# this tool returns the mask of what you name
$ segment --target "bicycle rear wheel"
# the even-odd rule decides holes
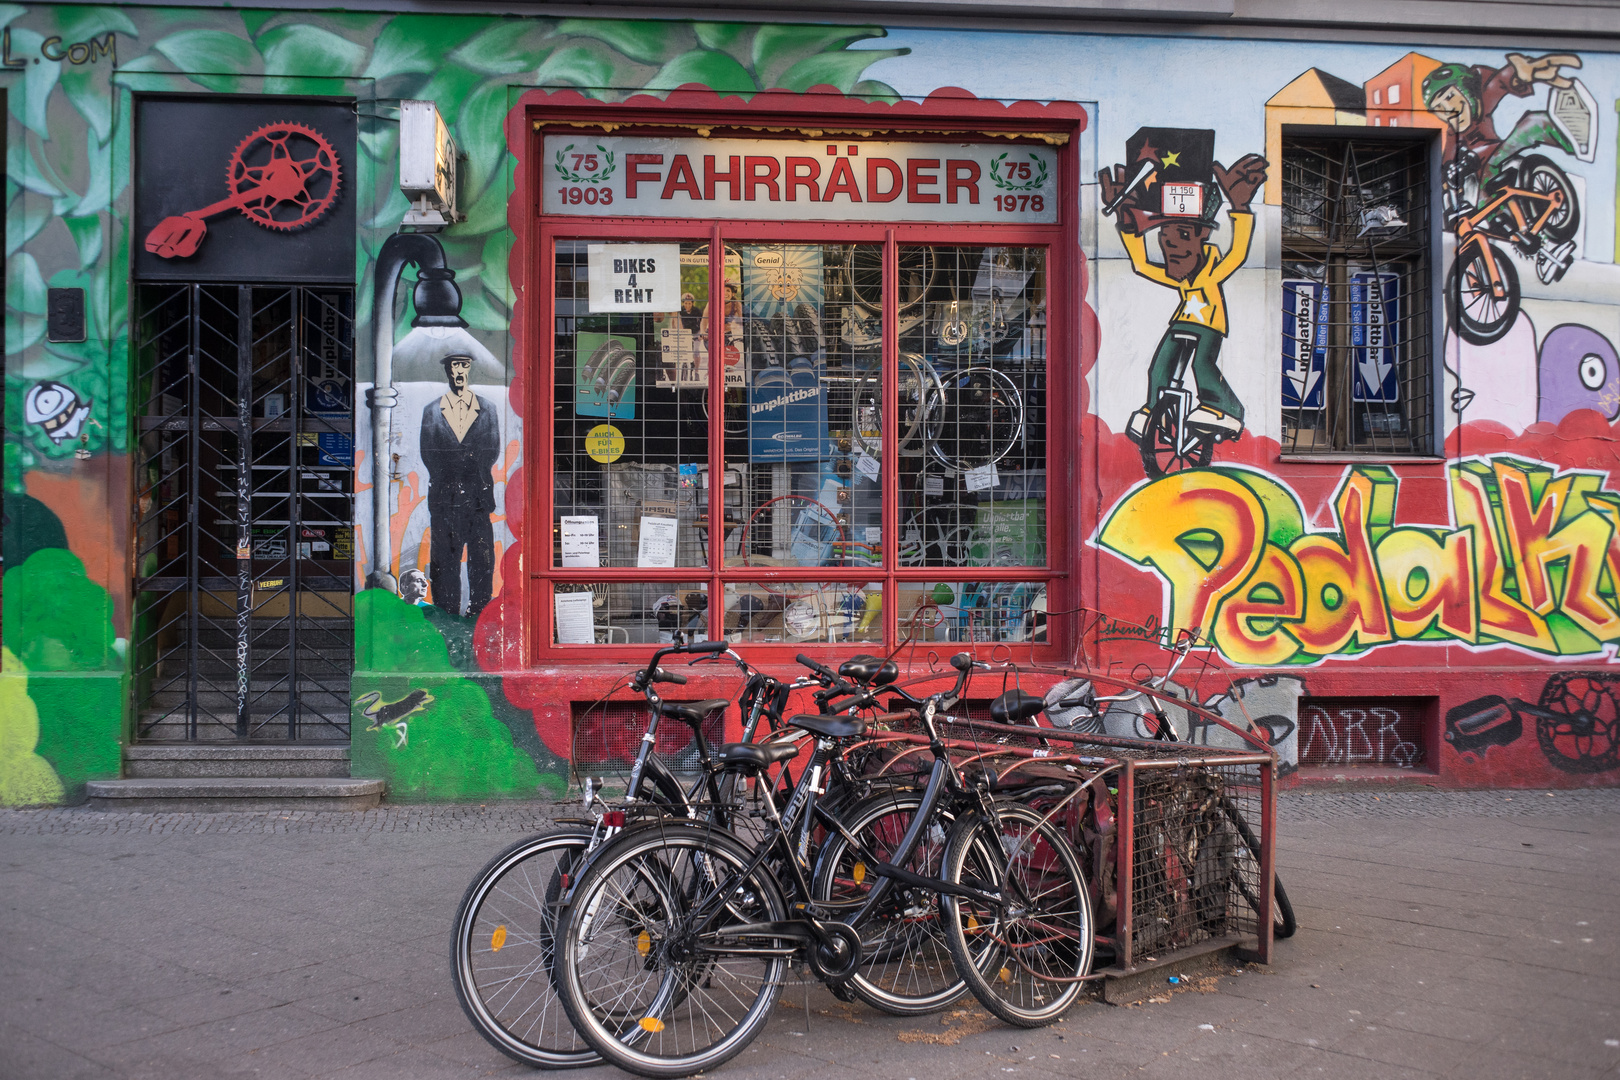
[[[680,1077],[717,1067],[745,1048],[769,1019],[793,943],[770,938],[747,942],[748,949],[775,951],[777,955],[740,954],[726,950],[725,930],[736,924],[785,920],[787,907],[776,884],[764,867],[745,877],[740,872],[751,855],[739,841],[711,827],[695,824],[663,823],[622,836],[600,852],[583,872],[561,917],[554,976],[564,1008],[583,1039],[607,1061],[628,1072],[655,1078]],[[695,910],[720,901],[719,913],[699,927],[689,917]]]
[[[858,928],[862,941],[862,963],[846,985],[854,995],[873,1007],[895,1015],[917,1015],[937,1011],[962,997],[968,990],[956,970],[940,923],[937,894],[896,884],[874,917]],[[922,801],[916,792],[881,793],[854,806],[840,818],[849,834],[832,831],[824,842],[812,882],[812,893],[817,902],[859,902],[877,883],[876,865],[891,860]],[[938,876],[951,821],[942,817],[924,836],[904,869],[923,876]]]
[[[996,819],[975,815],[958,823],[947,848],[943,875],[946,881],[1000,896],[997,902],[947,894],[942,897],[942,918],[956,968],[980,1002],[995,1016],[1015,1026],[1036,1027],[1053,1023],[1079,999],[1091,963],[1094,933],[1089,897],[1078,854],[1065,835],[1037,811],[1014,803],[998,805]]]
[[[556,927],[555,906],[570,874],[585,856],[591,835],[590,830],[563,828],[518,841],[493,858],[469,885],[457,914],[451,948],[452,970],[459,1003],[478,1032],[502,1053],[532,1066],[555,1069],[580,1067],[598,1063],[602,1059],[576,1033],[559,1002],[551,979]]]

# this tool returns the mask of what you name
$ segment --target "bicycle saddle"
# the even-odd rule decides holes
[[[661,715],[681,720],[695,728],[699,727],[708,714],[721,709],[730,704],[730,699],[710,699],[688,703],[662,703],[660,707]]]
[[[787,722],[792,725],[822,737],[833,738],[857,737],[863,735],[867,728],[865,721],[856,717],[804,714],[791,717]]]
[[[893,682],[898,676],[898,667],[891,661],[885,661],[868,654],[860,654],[846,661],[839,666],[838,675],[864,685],[882,686]]]
[[[764,743],[725,743],[720,748],[719,762],[723,766],[736,766],[749,770],[766,768],[771,765],[792,759],[800,752],[798,744],[787,742],[768,742]]]
[[[1009,724],[1017,724],[1033,718],[1044,710],[1045,702],[1043,697],[1022,690],[1014,689],[1005,692],[991,701],[989,709],[992,720],[998,723]]]

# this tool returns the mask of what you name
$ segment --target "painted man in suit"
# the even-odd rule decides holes
[[[443,359],[449,390],[423,409],[419,452],[429,475],[428,507],[431,526],[430,567],[433,603],[442,610],[462,614],[460,563],[465,548],[469,589],[467,614],[476,617],[491,598],[494,562],[493,528],[490,517],[495,508],[492,471],[501,454],[500,423],[489,401],[473,394],[468,385],[472,357],[456,354]]]

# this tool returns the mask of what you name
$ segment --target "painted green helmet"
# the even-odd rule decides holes
[[[1445,64],[1432,71],[1422,82],[1422,98],[1426,107],[1431,107],[1435,99],[1447,89],[1455,86],[1465,97],[1476,117],[1481,111],[1483,87],[1479,73],[1469,66],[1461,64]]]

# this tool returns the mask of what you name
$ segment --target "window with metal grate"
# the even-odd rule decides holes
[[[1425,724],[1435,705],[1433,698],[1378,697],[1368,698],[1305,698],[1299,700],[1299,761],[1301,765],[1416,767],[1425,763]]]
[[[1282,174],[1282,448],[1285,453],[1427,454],[1434,451],[1433,293],[1430,248],[1430,178],[1427,142],[1373,138],[1285,137]]]

